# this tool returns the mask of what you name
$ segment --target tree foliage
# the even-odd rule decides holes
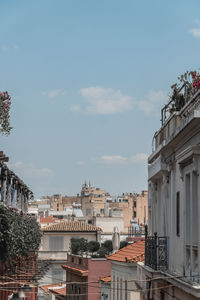
[[[109,255],[112,251],[113,249],[112,245],[112,241],[110,240],[105,241],[101,246],[101,248],[99,242],[95,241],[89,241],[89,243],[86,239],[82,238],[71,238],[71,250],[72,254],[79,255],[77,254],[82,254],[83,252],[87,252],[92,253],[92,257],[95,258],[101,257],[105,257],[105,255]]]
[[[121,241],[120,244],[120,249],[126,247],[128,244],[128,242],[124,240],[125,241]]]
[[[101,246],[106,248],[108,253],[111,253],[113,250],[112,240],[107,240],[102,244],[103,245]]]
[[[71,248],[72,254],[75,254],[76,255],[80,253],[88,251],[87,250],[87,246],[88,244],[86,239],[82,238],[71,238]]]
[[[96,257],[103,258],[104,258],[106,254],[107,256],[109,253],[107,248],[103,246],[101,247],[100,248],[97,253],[99,255]]]
[[[31,217],[19,212],[15,209],[10,209],[0,204],[0,260],[6,261],[13,258],[24,257],[28,257],[31,252],[38,250],[41,240],[40,226],[35,219]]]
[[[12,128],[11,126],[10,128],[10,112],[11,98],[8,93],[7,91],[5,92],[0,92],[0,133],[3,134],[8,135],[10,132]]]
[[[94,252],[98,251],[100,247],[100,246],[99,242],[95,241],[89,241],[87,247],[87,249],[88,251],[93,253]]]

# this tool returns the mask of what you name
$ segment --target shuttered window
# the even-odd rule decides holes
[[[62,236],[49,236],[49,250],[52,251],[63,251],[64,249],[64,237]]]

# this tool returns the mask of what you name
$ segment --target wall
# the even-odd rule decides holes
[[[121,217],[98,217],[94,218],[94,225],[101,228],[103,231],[104,232],[108,233],[112,233],[115,226],[117,226],[120,232],[124,232],[124,219]]]
[[[132,281],[130,280],[136,280],[137,278],[137,264],[135,263],[126,263],[114,261],[111,261],[111,300],[117,300],[115,299],[126,300],[124,299],[130,300],[134,299],[135,300],[140,300],[140,292],[129,291],[129,290],[134,289],[138,289],[137,285]]]
[[[63,236],[64,238],[64,246],[61,252],[62,254],[62,251],[69,251],[70,249],[70,241],[72,237],[83,238],[87,239],[89,241],[96,241],[97,237],[96,232],[56,232],[43,232],[42,241],[41,246],[39,250],[39,255],[42,254],[43,251],[49,251],[49,237],[52,236]],[[53,256],[54,256],[54,251],[51,251]]]
[[[147,224],[148,218],[148,192],[146,191],[142,191],[141,194],[137,195],[135,200],[133,201],[136,201],[136,208],[133,208],[133,211],[136,211],[136,217],[133,216],[133,219],[137,221],[139,225],[140,224],[144,224],[143,225]]]
[[[97,282],[92,287],[92,284],[88,285],[88,300],[99,300],[101,299],[101,295],[100,293],[101,289],[100,288],[101,284],[98,282],[100,278],[101,277],[105,277],[110,275],[111,273],[111,266],[110,261],[109,261],[105,259],[92,259],[88,260],[88,280],[89,282],[93,281]]]

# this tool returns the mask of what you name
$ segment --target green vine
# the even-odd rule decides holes
[[[40,226],[35,219],[22,213],[17,211],[18,210],[8,208],[0,204],[0,260],[4,261],[8,261],[14,258],[27,257],[32,253],[37,250],[38,250],[41,240]]]
[[[10,112],[11,98],[7,91],[5,92],[0,92],[0,133],[2,134],[9,135],[12,128],[11,126],[10,128]]]

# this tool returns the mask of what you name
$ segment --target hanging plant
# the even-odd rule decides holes
[[[30,253],[34,252],[39,249],[39,247],[41,240],[40,226],[35,219],[13,209],[10,209],[0,204],[0,260],[6,261],[10,260],[14,258],[25,257],[29,257]]]
[[[0,133],[2,134],[9,135],[12,128],[11,126],[10,128],[10,112],[11,98],[7,91],[5,92],[0,92]]]

